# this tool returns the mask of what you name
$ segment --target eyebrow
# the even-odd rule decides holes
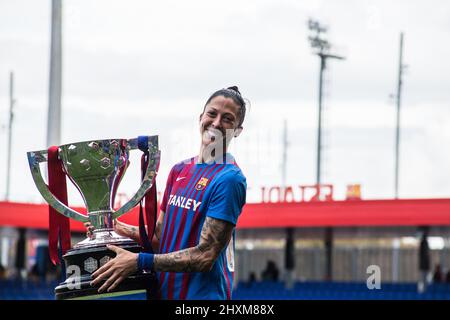
[[[207,112],[211,111],[218,112],[218,110],[212,106],[209,106],[209,109],[208,106],[205,110],[205,112]],[[237,116],[230,112],[226,112],[223,114],[224,116],[227,115],[231,116],[235,119],[237,119]]]

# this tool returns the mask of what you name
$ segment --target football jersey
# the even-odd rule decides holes
[[[165,213],[160,243],[159,253],[168,253],[196,246],[199,242],[202,227],[206,217],[210,217],[226,221],[235,225],[245,203],[246,195],[246,179],[231,155],[227,153],[227,161],[224,163],[198,164],[195,157],[177,164],[172,168],[169,174],[164,195],[160,207]],[[219,255],[210,272],[158,272],[160,298],[165,299],[231,299],[234,272],[235,230],[228,245]]]

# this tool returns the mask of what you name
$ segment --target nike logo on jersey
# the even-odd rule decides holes
[[[177,177],[176,179],[176,183],[177,182],[186,178],[187,177]]]
[[[182,208],[189,210],[193,209],[195,212],[201,203],[201,201],[196,201],[195,199],[187,198],[180,196],[172,195],[172,193],[169,197],[169,205],[170,205]]]

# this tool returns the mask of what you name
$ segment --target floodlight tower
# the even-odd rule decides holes
[[[327,28],[322,25],[316,20],[308,19],[308,27],[312,34],[308,38],[315,54],[319,56],[320,60],[319,92],[319,105],[317,151],[316,183],[317,187],[317,192],[316,196],[320,197],[321,171],[321,160],[322,138],[322,133],[323,91],[323,74],[326,67],[326,63],[328,58],[343,60],[344,57],[336,55],[330,53],[331,45],[327,40],[323,38],[324,34],[327,32]],[[325,234],[324,238],[326,266],[325,273],[325,280],[332,280],[332,262],[333,240],[333,229],[330,227],[325,227]]]
[[[312,34],[308,38],[313,49],[315,54],[319,56],[320,60],[319,92],[319,106],[318,127],[317,150],[316,184],[320,186],[321,180],[321,160],[322,138],[322,123],[323,101],[323,74],[326,67],[326,63],[328,58],[343,60],[344,57],[336,55],[330,53],[331,45],[327,40],[323,38],[324,34],[327,32],[327,28],[315,20],[309,19],[308,22],[308,27]]]

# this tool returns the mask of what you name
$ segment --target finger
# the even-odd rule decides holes
[[[120,276],[114,281],[114,283],[106,290],[109,292],[110,292],[116,288],[125,278],[126,277]]]
[[[102,282],[103,279],[110,277],[113,273],[114,272],[113,269],[111,269],[104,272],[99,275],[92,281],[90,282],[91,286],[95,286]]]
[[[114,259],[111,259],[104,265],[95,271],[92,275],[93,278],[95,278],[97,277],[106,271],[110,269],[111,269],[113,262]]]
[[[99,289],[98,291],[99,293],[104,291],[110,287],[117,279],[120,275],[119,273],[115,273],[111,275]]]
[[[107,248],[112,251],[116,253],[117,254],[118,254],[124,250],[124,249],[121,248],[113,245],[107,245]]]

